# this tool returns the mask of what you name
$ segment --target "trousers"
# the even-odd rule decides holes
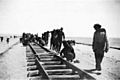
[[[97,50],[99,51],[95,51],[95,55],[96,67],[97,69],[101,69],[101,65],[104,55],[104,50]]]

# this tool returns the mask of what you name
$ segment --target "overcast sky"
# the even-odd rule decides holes
[[[120,37],[120,1],[118,0],[0,0],[0,33],[15,33],[20,34],[24,32],[38,33],[40,34],[48,30],[51,30],[56,29],[62,27],[64,28],[65,35],[68,36],[93,37],[93,31],[94,33],[93,25],[96,23],[100,23],[107,31],[107,35],[110,37]]]

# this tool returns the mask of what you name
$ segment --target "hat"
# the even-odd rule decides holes
[[[59,28],[62,30],[63,30],[63,27]]]
[[[94,28],[96,28],[94,29],[99,28],[100,30],[101,26],[100,24],[94,24]]]

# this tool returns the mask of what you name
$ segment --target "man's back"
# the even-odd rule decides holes
[[[105,44],[107,48],[108,44],[107,37],[106,35],[106,31],[104,29],[100,29],[100,30],[95,32],[94,35],[93,44],[93,48],[96,49],[101,50],[102,48],[102,51],[105,47]]]
[[[97,31],[96,33],[95,31],[95,39],[94,37],[95,42],[100,43],[104,43],[105,41],[106,33],[101,31]]]

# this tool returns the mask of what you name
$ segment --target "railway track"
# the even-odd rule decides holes
[[[31,45],[30,43],[28,47],[27,45],[26,58],[27,56],[27,65],[28,69],[27,67],[28,75],[27,75],[29,79],[30,80],[45,80],[43,79],[48,80],[81,80],[79,79],[85,80],[92,79],[90,80],[95,80],[95,78],[91,76],[86,72],[76,67],[72,64],[69,62],[68,62],[55,54],[55,53],[50,51],[42,46],[36,43],[31,43]]]

